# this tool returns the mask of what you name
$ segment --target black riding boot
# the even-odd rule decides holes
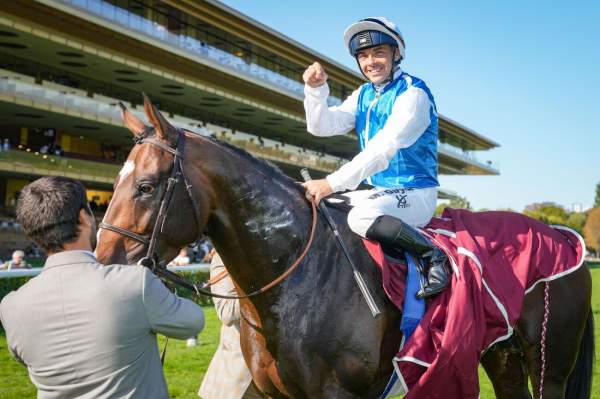
[[[417,298],[424,298],[434,296],[443,290],[449,282],[448,259],[446,255],[438,248],[434,245],[416,229],[397,218],[388,215],[384,215],[377,218],[369,228],[366,233],[366,237],[377,241],[385,245],[402,249],[422,257],[430,265],[422,274],[427,276],[427,282],[417,294]]]

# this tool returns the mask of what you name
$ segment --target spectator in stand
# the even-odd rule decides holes
[[[190,264],[190,259],[188,255],[187,247],[182,247],[178,255],[168,264],[171,266],[186,266]]]
[[[211,248],[210,242],[209,240],[205,238],[196,243],[194,247],[195,254],[195,259],[198,261],[203,261],[205,257],[209,252]]]
[[[210,262],[210,256],[207,261],[205,261],[205,258],[209,253],[212,247],[211,241],[207,238],[202,238],[188,246],[188,255],[190,259],[190,263]]]
[[[57,144],[52,149],[52,153],[57,156],[62,156],[64,155],[64,151],[62,150],[61,146]]]
[[[40,249],[35,243],[31,243],[25,250],[25,253],[27,257],[32,258],[39,258],[43,255]]]
[[[32,267],[24,260],[25,254],[23,250],[17,250],[13,252],[11,260],[6,262],[0,266],[0,269],[5,270],[24,269],[28,269]]]
[[[108,208],[109,201],[107,200],[106,200],[101,204],[99,206],[99,211],[102,212],[106,212]]]
[[[212,261],[216,254],[216,252],[215,248],[212,248],[211,246],[211,248],[208,253],[207,253],[203,259],[203,262],[208,263]]]
[[[258,399],[264,397],[254,384],[248,367],[243,357],[240,345],[240,307],[239,300],[218,298],[213,298],[217,314],[222,323],[220,339],[217,349],[211,361],[200,388],[199,395],[202,399]],[[230,277],[227,276],[211,286],[211,291],[216,294],[232,296],[238,294]],[[210,275],[211,279],[219,275],[226,269],[219,255],[215,253],[210,266]]]
[[[98,202],[97,204],[96,199],[99,197],[94,196],[90,202],[89,200],[89,205],[91,210],[94,212],[98,210]]]

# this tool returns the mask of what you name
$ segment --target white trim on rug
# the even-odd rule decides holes
[[[529,287],[525,291],[525,295],[532,291],[537,285],[542,282],[546,282],[554,280],[569,274],[579,269],[583,265],[585,257],[586,249],[586,245],[584,240],[581,235],[572,229],[564,226],[556,225],[549,226],[558,230],[563,230],[567,231],[571,233],[576,237],[577,237],[582,247],[581,257],[578,263],[570,268],[562,272],[536,281]]]

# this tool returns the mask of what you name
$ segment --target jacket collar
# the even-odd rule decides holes
[[[381,93],[387,88],[393,84],[402,74],[403,72],[400,66],[398,66],[396,70],[394,72],[392,79],[378,85],[371,83],[375,91]]]
[[[98,263],[97,259],[92,252],[81,250],[70,250],[56,253],[48,257],[43,268],[43,271],[54,267],[67,265],[81,263]]]

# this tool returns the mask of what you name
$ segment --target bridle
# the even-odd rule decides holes
[[[129,230],[102,221],[98,227],[118,233],[142,244],[147,247],[146,255],[137,262],[141,265],[147,267],[158,276],[175,284],[193,291],[198,295],[202,294],[208,296],[229,299],[236,299],[252,297],[260,294],[275,286],[285,279],[301,262],[308,252],[314,238],[317,216],[315,203],[311,200],[312,212],[312,225],[309,239],[303,251],[299,257],[284,273],[268,284],[259,289],[248,294],[233,296],[216,294],[207,289],[214,281],[199,285],[192,282],[167,269],[166,264],[162,262],[156,249],[157,242],[163,230],[167,214],[172,198],[174,189],[179,182],[183,182],[195,213],[197,226],[200,226],[200,213],[191,191],[192,186],[188,182],[184,172],[183,156],[185,145],[185,133],[177,128],[177,142],[174,148],[167,145],[151,136],[152,128],[147,126],[143,132],[134,137],[135,145],[150,144],[173,155],[173,164],[170,175],[167,181],[167,187],[161,201],[158,214],[151,234],[149,238]]]
[[[150,238],[117,226],[103,222],[99,224],[99,229],[107,229],[125,236],[138,242],[146,246],[147,250],[146,254],[138,263],[153,270],[157,267],[159,257],[156,249],[156,245],[159,237],[163,230],[166,219],[167,212],[171,201],[174,189],[178,182],[182,179],[186,187],[186,191],[194,209],[197,223],[199,223],[199,212],[194,199],[191,193],[191,187],[188,183],[184,173],[183,164],[183,153],[185,145],[185,134],[177,129],[178,137],[176,147],[173,148],[150,136],[152,128],[148,127],[145,130],[134,138],[134,144],[139,145],[146,143],[153,145],[164,151],[168,152],[173,155],[173,166],[169,177],[167,180],[167,187],[160,203],[159,210]]]

